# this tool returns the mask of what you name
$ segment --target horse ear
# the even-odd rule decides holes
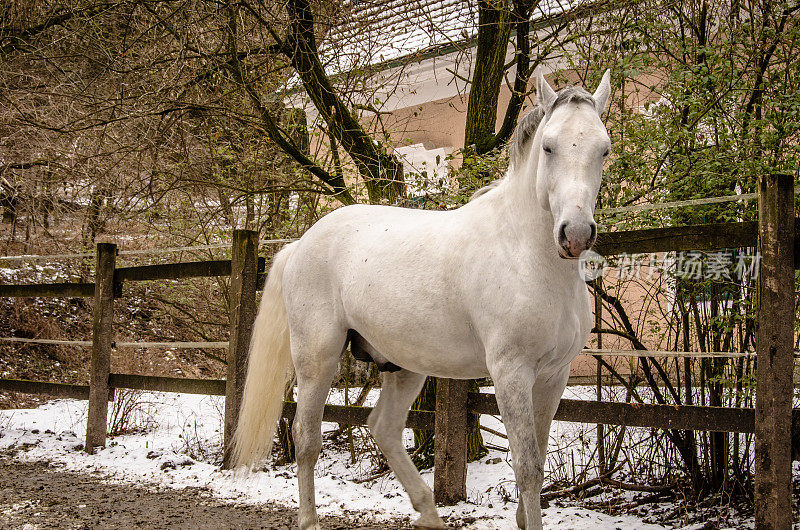
[[[538,69],[536,76],[536,82],[537,100],[538,104],[546,110],[552,105],[556,98],[556,93],[545,79],[541,69]]]
[[[607,69],[603,75],[602,79],[598,87],[593,96],[597,106],[597,112],[601,115],[606,111],[611,90],[610,81],[611,70]]]

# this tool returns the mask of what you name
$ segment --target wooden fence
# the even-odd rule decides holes
[[[122,388],[225,396],[224,467],[231,467],[227,450],[238,415],[246,364],[246,356],[256,310],[256,291],[264,285],[265,261],[258,257],[258,240],[256,232],[238,230],[233,233],[232,259],[117,268],[115,264],[117,249],[114,244],[98,244],[95,282],[28,285],[0,285],[0,297],[94,297],[90,385],[0,379],[0,390],[87,399],[89,409],[85,450],[91,452],[105,444],[107,409],[115,388]],[[556,420],[600,424],[756,434],[756,521],[759,528],[789,528],[791,523],[791,484],[790,439],[792,427],[800,430],[800,411],[792,409],[794,294],[794,269],[800,264],[798,235],[795,231],[793,177],[785,175],[763,176],[760,185],[759,222],[724,223],[606,233],[600,235],[595,250],[604,255],[757,247],[761,251],[757,372],[758,383],[756,409],[636,404],[562,399],[556,414]],[[109,363],[113,344],[113,299],[122,296],[124,282],[202,277],[231,276],[231,318],[226,380],[174,378],[114,373]],[[437,503],[453,503],[466,498],[466,434],[471,414],[500,414],[493,394],[468,393],[466,381],[440,380],[437,386],[436,411],[411,411],[406,426],[435,430],[435,460],[434,489]],[[365,425],[371,407],[326,405],[323,420],[345,424]],[[284,417],[293,418],[295,403],[285,402]]]

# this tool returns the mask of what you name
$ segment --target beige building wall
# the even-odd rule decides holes
[[[421,143],[428,148],[448,147],[458,150],[464,147],[468,94],[463,94],[424,103],[413,107],[397,109],[383,119],[391,133],[391,140],[398,146]],[[498,97],[498,113],[496,123],[498,130],[502,123],[512,92],[503,84]],[[522,113],[523,114],[535,104],[532,94],[528,99]],[[457,165],[459,159],[456,155],[453,163]]]

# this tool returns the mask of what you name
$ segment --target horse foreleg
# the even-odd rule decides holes
[[[296,413],[293,425],[293,434],[296,451],[297,471],[299,490],[299,530],[320,530],[319,522],[316,510],[314,484],[314,469],[322,447],[321,424],[326,400],[337,365],[338,358],[335,354],[327,359],[319,359],[311,366],[295,361],[296,367],[298,392]]]
[[[414,524],[415,527],[438,529],[445,527],[436,510],[432,491],[423,480],[404,447],[402,441],[402,434],[411,404],[419,393],[425,381],[425,376],[404,370],[393,373],[385,373],[379,401],[369,417],[368,424],[375,440],[387,459],[391,468],[405,489],[416,511],[421,515]]]
[[[571,368],[567,365],[546,379],[540,377],[535,383],[533,387],[533,394],[534,406],[537,414],[536,418],[537,436],[541,454],[546,458],[551,425],[568,381]]]
[[[536,375],[529,367],[518,363],[506,363],[500,362],[489,368],[495,384],[496,397],[500,412],[508,435],[517,485],[520,493],[520,511],[517,515],[517,521],[519,526],[528,530],[542,530],[542,522],[540,496],[544,475],[544,455],[538,437],[537,420],[539,412],[534,405],[533,388]]]
[[[570,370],[568,365],[545,380],[542,376],[536,380],[533,386],[533,401],[536,412],[536,430],[540,453],[543,459],[546,459],[551,423],[558,407],[569,377]],[[525,528],[525,513],[524,502],[521,497],[516,516],[517,523],[520,528]]]

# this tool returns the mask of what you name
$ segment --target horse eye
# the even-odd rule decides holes
[[[551,148],[547,146],[543,146],[543,149],[545,153],[552,154],[552,150]]]

